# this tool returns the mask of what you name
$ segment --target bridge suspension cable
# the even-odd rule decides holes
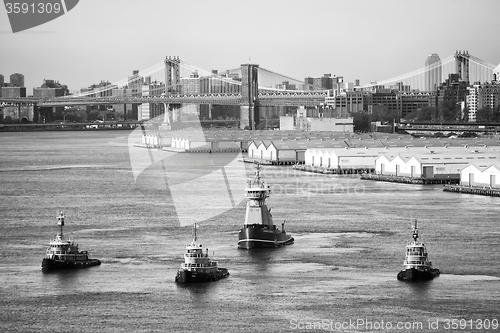
[[[496,66],[490,63],[473,56],[469,56],[469,60],[471,65],[470,67],[469,82],[472,84],[479,83],[483,83],[492,80],[493,75],[493,71]]]
[[[241,81],[235,80],[231,77],[231,73],[228,71],[225,72],[225,74],[214,73],[213,71],[208,71],[196,66],[183,61],[181,61],[180,66],[185,69],[191,71],[191,73],[197,72],[200,77],[210,77],[214,79],[219,80],[222,82],[225,82],[229,84],[232,84],[241,86]]]
[[[66,97],[76,97],[97,96],[95,95],[104,96],[109,96],[111,91],[115,89],[124,89],[129,86],[130,83],[134,83],[138,82],[141,78],[153,75],[159,72],[164,71],[164,62],[159,62],[146,69],[138,72],[139,73],[131,77],[100,87],[95,88],[87,91],[76,93]]]
[[[362,88],[368,88],[372,87],[383,86],[387,88],[396,87],[401,90],[414,91],[414,90],[425,91],[429,89],[429,76],[434,76],[438,80],[437,84],[441,84],[448,79],[450,74],[457,74],[457,61],[468,62],[468,77],[469,83],[486,82],[492,79],[492,75],[495,65],[491,64],[471,55],[467,54],[457,53],[457,54],[449,56],[428,66],[425,66],[413,71],[385,80],[372,82],[368,84],[363,85]],[[463,77],[460,79],[464,80],[467,78]]]
[[[493,64],[486,61],[480,59],[474,56],[470,55],[469,59],[478,64],[485,67],[485,68],[489,68],[493,70],[494,69],[496,68],[496,65]]]
[[[363,85],[362,88],[367,88],[377,86],[385,86],[389,84],[394,84],[401,83],[406,86],[410,86],[412,89],[416,89],[423,90],[425,85],[425,74],[436,70],[441,69],[442,73],[439,75],[442,83],[443,77],[447,77],[447,73],[455,70],[455,60],[454,56],[450,56],[445,58],[438,62],[434,63],[429,66],[420,68],[416,70],[393,77],[385,80],[372,82],[368,84]]]
[[[275,72],[258,66],[259,74],[259,89],[271,90],[275,91],[280,90],[280,91],[287,90],[303,90],[304,82]]]
[[[302,91],[308,91],[313,89],[303,81],[281,74],[275,72],[258,66],[258,73],[259,89],[263,90],[276,91],[289,91],[291,92],[299,90]],[[226,71],[232,74],[241,76],[241,67],[237,67]],[[287,89],[287,83],[289,88],[295,87],[295,89]]]

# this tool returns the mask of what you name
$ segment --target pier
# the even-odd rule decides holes
[[[372,180],[379,181],[400,183],[413,184],[425,185],[446,184],[459,184],[459,178],[427,178],[403,176],[388,175],[374,174],[370,174],[366,173],[361,175],[361,179],[366,180]]]
[[[294,169],[309,172],[327,174],[362,174],[367,173],[371,174],[375,171],[374,168],[332,168],[313,166],[301,164],[295,164],[293,167]]]
[[[294,161],[278,161],[262,159],[252,158],[243,158],[239,160],[242,161],[240,162],[259,164],[262,165],[291,165],[297,163]]]
[[[453,185],[447,184],[443,186],[443,191],[450,192],[455,192],[469,194],[488,196],[491,196],[500,197],[500,189],[495,188],[483,187],[466,186],[460,185]]]

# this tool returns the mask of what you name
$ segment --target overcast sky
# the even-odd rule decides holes
[[[169,56],[179,56],[182,60],[206,70],[222,70],[235,68],[250,61],[270,70],[302,81],[307,76],[317,77],[327,73],[344,77],[348,83],[360,78],[362,84],[386,79],[421,68],[430,53],[438,53],[442,59],[453,54],[456,50],[468,50],[470,54],[494,64],[500,63],[500,0],[490,0],[269,0],[239,1],[235,0],[81,0],[75,8],[60,18],[23,32],[12,34],[5,8],[0,8],[0,73],[9,81],[10,74],[17,72],[24,74],[28,94],[32,95],[32,88],[42,84],[43,79],[53,79],[65,84],[73,91],[104,80],[116,82],[126,78],[135,69],[145,69]]]

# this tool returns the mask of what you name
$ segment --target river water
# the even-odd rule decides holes
[[[500,311],[500,207],[498,198],[443,192],[441,187],[363,181],[354,175],[324,175],[293,171],[290,166],[263,166],[262,175],[273,192],[267,202],[278,225],[285,219],[287,231],[295,237],[295,244],[279,249],[250,251],[237,249],[238,231],[244,220],[243,186],[239,190],[226,178],[236,168],[251,175],[253,165],[231,162],[234,154],[170,154],[130,146],[137,138],[131,130],[0,133],[0,332],[7,332],[346,332],[440,332],[447,331],[480,332],[499,331]],[[62,210],[66,216],[65,235],[71,234],[80,247],[102,261],[102,266],[66,272],[41,273],[41,263],[47,243],[57,232],[56,216]],[[183,286],[173,282],[187,244],[192,240],[190,221],[199,223],[198,236],[213,258],[232,274],[226,279],[206,284]],[[402,266],[405,244],[411,239],[411,218],[418,218],[421,239],[426,245],[434,265],[443,273],[431,282],[412,284],[397,281],[396,276]],[[221,203],[213,192],[218,184],[232,195],[229,205]],[[199,179],[226,165],[227,172],[206,182]],[[190,203],[178,201],[183,190]],[[140,162],[135,150],[147,155]]]

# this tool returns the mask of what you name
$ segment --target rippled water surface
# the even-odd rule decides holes
[[[94,131],[90,132],[48,132],[0,133],[0,332],[304,332],[321,331],[372,332],[390,331],[443,332],[453,319],[472,324],[461,331],[494,331],[479,327],[478,323],[500,319],[500,245],[499,198],[495,198],[443,192],[440,186],[423,186],[362,181],[355,176],[320,175],[293,171],[290,167],[263,167],[262,176],[271,185],[272,195],[267,201],[277,225],[286,220],[286,230],[295,237],[295,244],[279,249],[250,251],[237,249],[237,234],[244,221],[245,203],[237,201],[235,207],[199,223],[198,236],[213,257],[232,274],[229,278],[213,283],[188,286],[177,285],[173,281],[187,243],[191,241],[191,227],[180,225],[167,183],[181,183],[201,170],[186,165],[208,160],[214,170],[234,158],[228,154],[197,154],[176,157],[176,163],[153,163],[135,179],[131,166],[128,131]],[[66,232],[103,264],[98,267],[66,272],[42,273],[40,267],[47,243],[58,232],[55,217],[60,210],[66,214]],[[408,284],[396,280],[396,274],[402,267],[405,246],[410,237],[411,218],[418,218],[420,233],[435,267],[441,269],[442,275],[427,283]],[[200,183],[198,191],[207,193],[206,200],[193,203],[193,212],[211,208],[211,188]],[[397,323],[416,326],[412,329],[396,328]],[[175,174],[190,173],[180,180],[171,178]],[[254,166],[245,165],[250,173]]]

